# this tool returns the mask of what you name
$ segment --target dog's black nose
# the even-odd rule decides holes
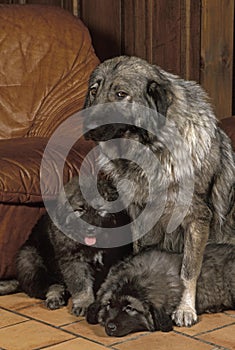
[[[117,327],[113,322],[110,322],[107,324],[107,328],[111,331],[113,332],[116,331]]]

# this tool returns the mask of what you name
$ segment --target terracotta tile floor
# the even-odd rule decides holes
[[[26,350],[39,349],[62,350],[100,350],[104,349],[137,350],[156,350],[154,349],[167,350],[171,349],[178,350],[219,350],[217,349],[230,350],[235,349],[235,311],[229,311],[222,313],[201,316],[198,324],[190,328],[181,328],[175,327],[174,331],[169,333],[160,333],[162,332],[151,333],[145,332],[133,334],[122,338],[114,338],[106,336],[103,328],[98,325],[94,326],[88,325],[83,318],[78,318],[70,314],[67,307],[58,310],[52,311],[47,310],[41,301],[27,297],[24,293],[19,293],[14,295],[0,297],[0,350]]]

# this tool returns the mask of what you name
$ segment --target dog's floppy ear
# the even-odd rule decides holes
[[[153,99],[156,106],[157,110],[161,115],[166,116],[167,112],[168,109],[172,102],[173,97],[172,93],[170,89],[170,84],[166,82],[165,84],[165,82],[161,84],[158,83],[154,80],[150,80],[148,83],[147,88],[147,92],[152,98]]]
[[[155,330],[159,330],[163,332],[168,332],[173,330],[173,323],[171,318],[166,312],[164,308],[164,307],[159,308],[159,309],[155,307],[152,305],[150,308],[150,310],[153,320],[155,328]]]
[[[101,303],[97,301],[96,301],[89,305],[89,306],[87,310],[86,317],[87,322],[90,324],[98,324],[98,315],[101,308]]]

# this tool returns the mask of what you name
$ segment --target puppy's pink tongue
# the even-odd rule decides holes
[[[96,242],[96,237],[85,237],[85,239],[84,240],[86,245],[91,246],[95,244]]]

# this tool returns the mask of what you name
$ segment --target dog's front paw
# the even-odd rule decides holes
[[[94,301],[94,297],[93,293],[87,294],[83,292],[79,294],[78,294],[72,298],[72,308],[71,312],[76,316],[85,316],[86,314],[87,309],[91,303],[92,304]]]
[[[172,316],[172,320],[175,322],[176,325],[181,327],[186,326],[184,327],[189,327],[196,323],[197,321],[197,317],[196,310],[193,308],[187,305],[181,305],[173,312]]]
[[[71,313],[76,316],[78,317],[80,316],[84,316],[86,315],[87,307],[81,307],[77,305],[74,305],[73,303]]]
[[[64,287],[61,285],[52,285],[49,289],[46,295],[46,299],[45,303],[47,308],[53,310],[58,309],[66,304],[67,300],[66,293]]]
[[[101,306],[100,302],[96,301],[89,305],[89,306],[87,310],[86,319],[89,324],[98,324],[98,315],[101,308]]]
[[[58,309],[66,304],[66,302],[63,296],[64,295],[57,295],[53,296],[47,297],[46,302],[45,300],[46,307],[52,310]]]

